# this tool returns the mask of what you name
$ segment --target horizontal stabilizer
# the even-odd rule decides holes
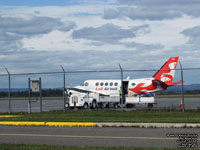
[[[175,85],[179,85],[183,83],[181,82],[185,83],[186,82],[181,80],[179,81],[173,82],[173,87]]]

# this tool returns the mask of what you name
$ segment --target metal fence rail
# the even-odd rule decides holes
[[[26,101],[21,101],[21,105],[20,107],[20,102],[16,101],[17,100],[11,102],[12,98],[11,96],[12,92],[11,81],[12,77],[21,76],[30,77],[28,76],[35,75],[48,75],[48,76],[57,74],[60,75],[64,74],[63,75],[63,76],[64,77],[60,76],[60,80],[62,80],[61,84],[60,85],[63,89],[63,94],[66,87],[66,74],[81,74],[79,75],[86,73],[86,74],[99,73],[119,73],[119,76],[122,72],[122,70],[125,74],[125,72],[130,73],[130,72],[134,73],[139,72],[149,72],[161,70],[169,70],[167,69],[143,69],[139,70],[129,69],[109,70],[79,70],[67,71],[61,66],[62,71],[48,72],[32,72],[14,73],[10,72],[6,67],[7,74],[0,74],[0,77],[4,77],[2,76],[8,77],[8,100],[6,101],[0,100],[0,103],[2,103],[0,107],[0,112],[7,110],[8,113],[10,113],[14,111],[21,111],[21,109],[24,109],[24,111],[27,111],[26,107],[27,103]],[[63,101],[57,100],[57,102],[55,98],[55,101],[46,101],[44,100],[45,105],[44,108],[45,111],[56,109],[64,109],[62,110],[66,111],[65,105],[66,103],[66,99],[64,94],[60,96],[63,97]],[[181,79],[183,82],[183,75],[184,75],[183,71],[191,71],[200,70],[200,68],[182,68],[178,69],[170,69],[173,70],[181,71]],[[183,103],[183,109],[184,107],[184,96],[182,97]],[[51,108],[49,107],[50,103],[52,103],[52,105],[55,105]],[[6,108],[8,109],[3,109],[4,106],[8,107]],[[19,108],[14,109],[16,105]],[[35,108],[39,108],[39,106],[35,106]],[[182,94],[184,94],[184,90],[183,89]],[[32,104],[34,105],[38,102],[36,102]],[[200,109],[200,106],[196,106],[199,107]],[[173,104],[172,107],[174,107]],[[16,109],[20,108],[19,109],[19,110]],[[184,88],[183,86],[182,89]]]

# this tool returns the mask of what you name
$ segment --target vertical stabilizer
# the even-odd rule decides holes
[[[161,69],[157,71],[157,73],[153,76],[155,80],[159,80],[163,82],[169,86],[173,85],[173,80],[175,72],[175,68],[176,69],[179,57],[177,56],[178,57],[173,57],[169,58],[167,62],[160,68]]]

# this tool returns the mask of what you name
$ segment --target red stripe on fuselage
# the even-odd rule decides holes
[[[165,88],[166,90],[168,86],[167,85],[163,83],[162,85],[162,83],[158,83],[154,80],[152,80],[152,84],[148,85],[149,86],[145,86],[144,87],[145,83],[140,83],[134,88],[129,88],[130,91],[135,93],[138,94],[147,93],[154,92],[159,88],[157,87],[161,87],[164,91]]]

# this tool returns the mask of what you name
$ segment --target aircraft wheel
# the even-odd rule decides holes
[[[105,104],[103,103],[102,102],[100,106],[102,110],[103,109],[105,108]]]
[[[88,104],[86,102],[83,107],[84,109],[88,109]]]
[[[95,100],[93,100],[92,105],[92,109],[95,109],[97,106],[97,104]]]
[[[149,109],[153,108],[153,104],[151,103],[148,104],[148,109]]]
[[[70,106],[69,103],[66,103],[65,106],[67,108],[71,107]]]
[[[117,109],[119,107],[118,104],[114,104],[114,108]]]

